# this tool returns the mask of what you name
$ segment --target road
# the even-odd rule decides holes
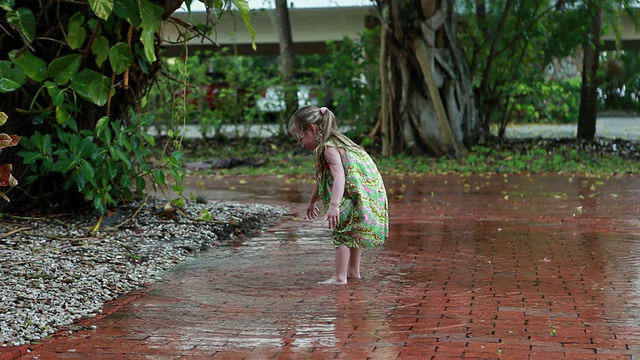
[[[600,116],[597,122],[596,136],[606,138],[618,138],[626,140],[640,140],[640,116]],[[575,137],[577,132],[577,125],[573,124],[562,125],[540,124],[533,125],[509,125],[506,131],[506,138],[518,138],[547,137],[554,138]],[[241,136],[260,137],[264,138],[272,136],[278,133],[278,125],[274,124],[262,124],[260,125],[229,125],[223,126],[222,130],[225,135],[229,137]],[[202,133],[197,125],[187,125],[185,135],[186,138],[202,138]],[[149,129],[150,133],[153,135],[157,134],[157,129]],[[494,128],[494,134],[498,132]]]

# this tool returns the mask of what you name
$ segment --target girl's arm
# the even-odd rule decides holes
[[[333,180],[332,196],[330,202],[330,206],[327,212],[326,217],[329,223],[329,228],[332,229],[338,224],[340,210],[339,208],[345,189],[345,176],[343,164],[342,162],[340,149],[332,146],[328,146],[325,151],[325,159],[329,165]]]
[[[319,213],[319,209],[316,204],[319,199],[318,194],[318,185],[317,180],[312,191],[307,207],[306,212],[307,218],[313,220]]]
[[[313,187],[309,202],[310,203],[315,203],[319,200],[318,193],[318,184],[316,180],[314,187]]]

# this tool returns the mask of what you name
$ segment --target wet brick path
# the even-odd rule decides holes
[[[385,247],[364,251],[362,270],[366,278],[341,287],[315,284],[332,275],[333,253],[324,224],[301,219],[309,185],[281,178],[215,180],[208,195],[232,198],[292,205],[292,213],[260,237],[239,241],[184,264],[147,290],[119,300],[121,309],[93,323],[98,329],[81,331],[36,345],[24,359],[395,359],[640,359],[640,185],[635,177],[590,178],[567,176],[453,176],[387,177],[390,196],[391,236]]]

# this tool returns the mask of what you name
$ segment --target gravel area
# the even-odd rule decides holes
[[[77,320],[99,314],[105,302],[159,280],[165,271],[203,251],[229,241],[238,236],[252,235],[273,224],[288,209],[281,207],[258,204],[245,204],[229,202],[188,203],[179,209],[165,207],[166,200],[152,199],[144,203],[135,203],[120,209],[103,220],[98,231],[92,231],[98,222],[99,216],[65,216],[33,219],[6,217],[0,220],[0,341],[3,346],[24,345],[55,333],[61,326],[69,325]]]

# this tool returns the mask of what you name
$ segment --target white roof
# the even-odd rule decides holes
[[[290,8],[321,8],[344,7],[367,6],[372,6],[373,2],[370,0],[289,0]],[[275,9],[275,0],[248,0],[249,8],[253,10],[260,9]],[[191,8],[192,11],[203,11],[204,7],[203,3],[199,1],[193,1]],[[186,11],[186,9],[183,4],[183,11]]]

